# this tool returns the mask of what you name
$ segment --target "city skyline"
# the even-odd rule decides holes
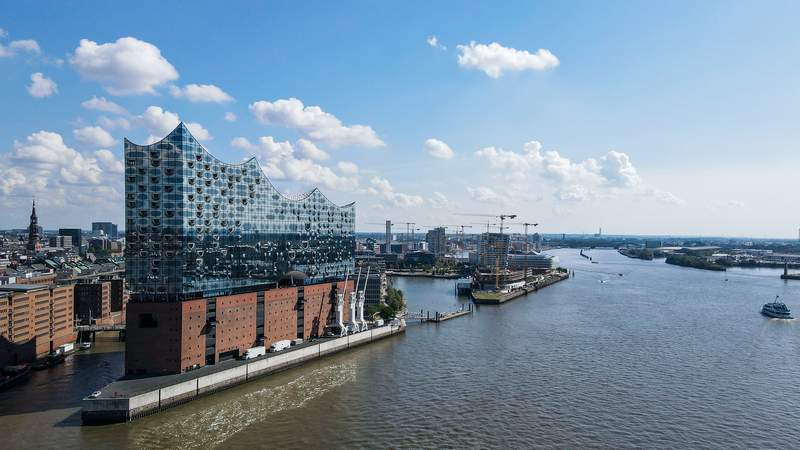
[[[774,2],[775,8],[717,2],[643,6],[633,3],[550,5],[510,3],[501,11],[486,5],[404,3],[380,8],[360,4],[344,10],[319,2],[302,9],[276,4],[246,6],[212,24],[215,33],[197,33],[188,47],[178,27],[142,27],[152,9],[86,4],[66,6],[52,1],[45,8],[23,5],[5,6],[0,24],[0,93],[7,101],[0,111],[0,206],[8,213],[0,217],[0,228],[25,228],[31,200],[36,197],[43,228],[82,227],[99,220],[123,224],[122,144],[125,137],[144,145],[164,136],[182,120],[209,151],[231,164],[255,155],[270,179],[282,192],[301,193],[318,186],[336,204],[357,203],[356,230],[380,232],[385,218],[435,225],[453,223],[453,214],[467,212],[513,213],[540,224],[543,233],[594,233],[600,226],[609,234],[739,236],[796,238],[800,218],[786,207],[792,187],[790,167],[799,160],[791,141],[797,133],[789,113],[799,99],[795,79],[797,42],[787,40],[798,5]],[[187,22],[210,16],[207,4],[180,11]]]

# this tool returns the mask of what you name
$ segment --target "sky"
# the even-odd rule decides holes
[[[2,2],[0,11],[0,228],[25,228],[33,197],[43,227],[90,227],[90,221],[112,221],[124,226],[122,139],[144,144],[160,139],[182,120],[212,154],[230,163],[256,156],[275,186],[288,193],[304,193],[317,185],[335,203],[357,202],[357,231],[381,231],[383,221],[414,222],[421,232],[434,225],[471,225],[478,232],[487,218],[468,214],[516,214],[519,222],[539,222],[539,232],[558,233],[659,234],[755,237],[797,237],[800,216],[792,203],[797,190],[800,35],[796,30],[798,2],[447,2],[169,2]]]

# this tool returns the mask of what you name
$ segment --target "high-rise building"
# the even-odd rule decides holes
[[[92,236],[99,236],[101,231],[106,237],[111,238],[116,238],[118,232],[118,228],[116,224],[109,222],[92,222]]]
[[[141,147],[125,139],[126,249],[126,278],[132,295],[127,310],[126,371],[130,373],[173,373],[235,357],[263,338],[267,344],[275,340],[321,336],[333,321],[336,293],[351,288],[355,245],[355,204],[335,206],[317,188],[300,197],[285,197],[273,187],[254,158],[241,164],[227,164],[210,155],[182,123],[161,141]],[[348,271],[352,275],[347,286],[341,281]]]
[[[438,256],[446,254],[447,250],[447,246],[446,229],[443,227],[438,227],[428,231],[425,239],[428,245],[428,250],[435,255]]]
[[[391,247],[392,235],[392,223],[390,220],[386,220],[385,225],[385,253],[392,253]]]
[[[80,252],[80,249],[82,245],[82,233],[81,229],[77,228],[61,228],[57,231],[59,236],[69,236],[71,239],[71,243],[72,247],[76,252]]]
[[[479,265],[493,270],[498,269],[502,271],[508,267],[508,260],[510,237],[508,234],[496,233],[484,233],[480,235],[479,246]]]
[[[50,247],[58,247],[66,249],[68,248],[72,248],[72,238],[69,236],[52,236],[49,240]]]
[[[32,206],[32,211],[30,217],[30,222],[28,228],[28,233],[27,250],[34,252],[39,251],[42,247],[40,240],[41,238],[41,229],[38,224],[38,219],[36,214],[35,203],[34,199]]]

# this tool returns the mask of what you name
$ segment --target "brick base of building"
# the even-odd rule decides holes
[[[127,304],[126,347],[126,374],[131,375],[154,375],[178,373],[243,355],[247,349],[257,345],[262,338],[266,347],[279,340],[318,337],[324,335],[326,327],[335,321],[336,293],[345,289],[344,282],[330,282],[302,286],[277,288],[224,296],[169,302],[133,301]],[[348,321],[349,309],[348,297],[354,285],[350,281],[346,290],[343,320]]]

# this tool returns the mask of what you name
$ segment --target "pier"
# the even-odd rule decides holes
[[[517,298],[571,277],[568,272],[562,272],[558,271],[547,275],[540,280],[532,282],[521,288],[508,292],[484,291],[472,291],[472,298],[475,304],[500,304]]]
[[[413,312],[407,312],[403,316],[404,319],[409,320],[420,320],[421,323],[429,322],[430,323],[438,323],[459,317],[465,316],[473,313],[472,304],[467,304],[465,309],[465,305],[462,305],[460,309],[453,311],[442,313],[434,311],[432,315],[430,310],[426,312],[421,309],[419,313]]]
[[[405,331],[405,325],[400,322],[337,338],[322,338],[293,347],[287,350],[248,360],[233,360],[178,374],[118,380],[104,387],[96,398],[83,398],[81,417],[84,424],[126,422],[162,411],[168,408],[188,402],[202,396],[250,381],[254,379],[299,365],[305,362],[398,334]]]

